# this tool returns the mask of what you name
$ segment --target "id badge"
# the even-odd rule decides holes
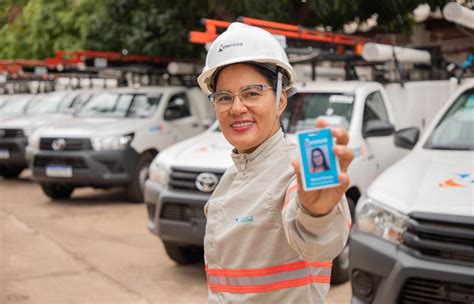
[[[296,133],[299,147],[300,161],[300,168],[302,175],[303,190],[308,191],[339,186],[340,185],[339,174],[339,164],[336,156],[333,151],[334,140],[329,127],[299,132]]]

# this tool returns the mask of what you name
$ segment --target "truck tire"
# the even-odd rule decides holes
[[[44,193],[49,197],[53,199],[65,199],[69,198],[74,190],[74,186],[56,183],[41,183],[41,186]]]
[[[152,161],[154,157],[152,154],[146,153],[141,156],[138,161],[135,170],[133,174],[131,183],[127,187],[127,194],[128,198],[131,202],[142,203],[144,202],[144,187],[145,183],[149,176],[149,168]]]
[[[23,169],[24,168],[14,167],[2,167],[4,166],[0,167],[0,176],[2,176],[5,178],[18,178],[18,176],[22,173]]]
[[[199,262],[203,260],[203,250],[201,247],[193,246],[185,246],[174,243],[168,242],[163,242],[166,251],[168,256],[175,262],[180,265],[186,265],[193,264]]]
[[[346,243],[346,245],[340,254],[333,260],[333,264],[331,274],[331,283],[336,285],[344,283],[348,281],[350,276],[349,275],[349,268],[350,264],[349,257],[349,243]],[[352,220],[354,220],[354,212],[355,204],[353,199],[347,196],[347,200]]]

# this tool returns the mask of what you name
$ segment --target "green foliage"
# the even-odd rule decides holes
[[[73,50],[83,48],[85,43],[85,38],[87,34],[89,26],[89,17],[96,9],[97,1],[89,0],[74,0],[68,1],[64,0],[58,1],[39,0],[30,1],[24,6],[21,14],[11,23],[7,23],[0,29],[0,44],[4,46],[0,50],[0,58],[43,58],[53,55],[55,50],[63,49],[66,50]]]
[[[131,54],[143,54],[179,57],[199,57],[204,55],[204,48],[200,45],[194,45],[188,42],[189,31],[201,28],[199,21],[203,17],[234,21],[238,16],[243,16],[302,25],[309,27],[321,25],[330,26],[336,31],[341,29],[344,23],[357,19],[363,21],[375,13],[379,14],[377,31],[396,32],[409,32],[414,23],[411,13],[420,3],[429,3],[433,11],[438,6],[443,7],[448,0],[385,0],[381,1],[365,0],[308,0],[304,3],[300,0],[278,0],[272,1],[250,0],[52,0],[0,0],[0,58],[45,58],[53,55],[55,50],[69,50],[88,49],[114,51],[126,50]]]
[[[129,53],[140,54],[163,55],[183,57],[192,55],[203,46],[191,45],[188,40],[189,31],[197,26],[201,17],[207,15],[207,2],[202,0],[195,1],[177,0],[148,1],[142,0],[105,0],[102,7],[91,17],[88,34],[86,38],[85,48],[90,49],[119,51],[126,49]]]

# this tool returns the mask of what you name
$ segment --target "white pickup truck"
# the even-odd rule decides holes
[[[149,215],[148,224],[149,230],[162,239],[169,257],[178,263],[182,264],[195,262],[202,247],[205,228],[205,221],[203,207],[224,172],[232,163],[230,155],[232,147],[228,144],[219,130],[219,126],[216,124],[206,132],[173,146],[159,154],[154,160],[150,169],[150,179],[146,182],[145,197]],[[330,124],[348,129],[350,136],[349,146],[355,151],[355,158],[349,169],[351,184],[347,192],[347,197],[352,211],[355,203],[377,175],[402,156],[402,149],[397,149],[393,143],[393,135],[396,124],[395,116],[382,85],[374,82],[311,82],[298,85],[298,93],[290,98],[282,121],[288,135],[294,139],[293,133],[299,130],[314,128],[317,117],[325,118]],[[348,279],[348,246],[336,260],[333,267],[333,282],[343,282]]]
[[[30,104],[40,100],[45,95],[41,94],[36,95],[30,94],[16,94],[12,95],[0,95],[1,100],[0,111],[0,121],[2,121],[13,118],[18,117],[25,115],[26,110]]]
[[[43,126],[50,125],[62,121],[68,120],[72,113],[86,102],[92,95],[92,91],[59,91],[42,95],[32,95],[26,98],[10,101],[13,102],[25,102],[30,100],[21,116],[4,120],[1,124],[0,131],[0,175],[6,178],[16,178],[28,165],[28,152],[26,148],[28,141],[28,136],[37,129]],[[16,108],[20,107],[19,103]]]
[[[40,183],[45,194],[54,199],[67,199],[76,187],[107,188],[117,186],[125,186],[130,201],[143,202],[143,189],[145,181],[148,177],[148,168],[154,157],[165,148],[177,142],[202,132],[207,128],[203,122],[211,116],[212,110],[205,96],[200,90],[177,86],[162,87],[122,88],[105,91],[95,95],[68,121],[54,126],[41,128],[30,137],[29,144],[32,155],[30,165],[33,180]]]
[[[420,140],[418,140],[419,128],[409,128],[399,131],[395,137],[395,143],[401,147],[413,150],[405,157],[393,165],[375,180],[364,195],[360,198],[356,210],[356,223],[351,232],[350,240],[351,248],[350,254],[352,293],[352,303],[473,303],[474,299],[474,82],[462,86],[441,109]]]

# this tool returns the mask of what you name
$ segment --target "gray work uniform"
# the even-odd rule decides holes
[[[329,214],[319,217],[312,216],[298,203],[297,193],[296,176],[290,162],[297,154],[297,146],[288,140],[282,132],[278,131],[250,154],[232,154],[234,165],[225,172],[218,186],[204,208],[207,219],[206,232],[204,241],[206,268],[209,291],[208,303],[324,303],[329,287],[332,260],[341,252],[346,243],[350,227],[350,214],[345,196],[341,200]]]

